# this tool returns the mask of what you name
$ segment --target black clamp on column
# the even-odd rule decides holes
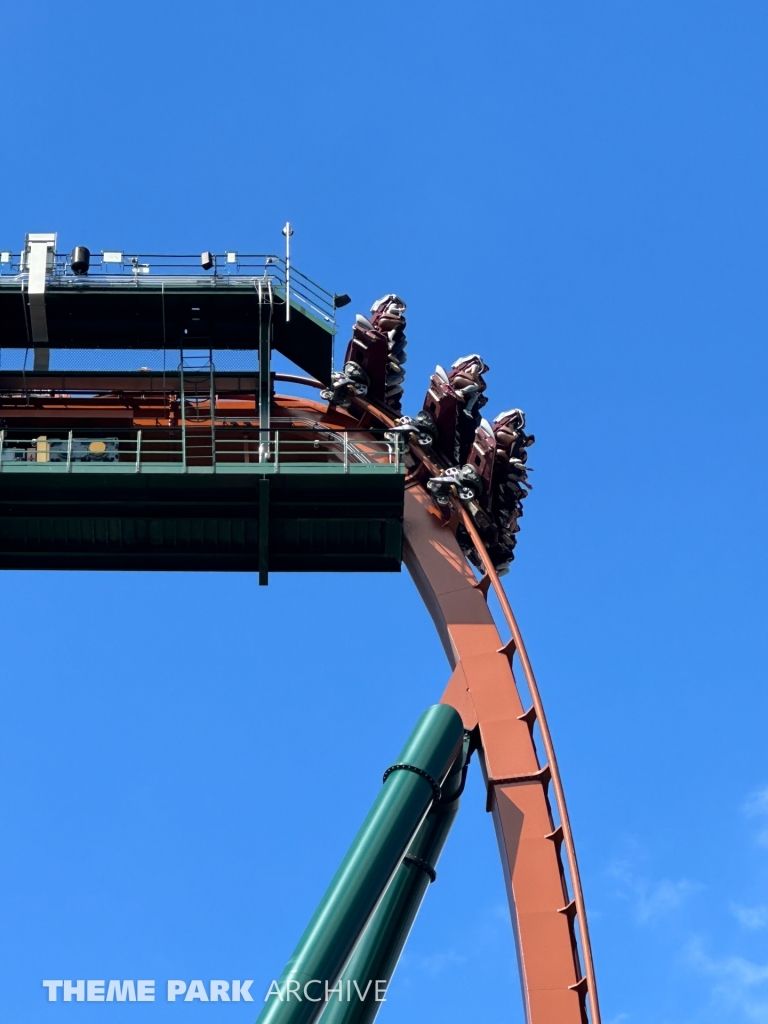
[[[419,767],[407,764],[395,764],[387,769],[383,776],[382,782],[385,782],[391,773],[398,770],[408,770],[426,779],[432,787],[433,793],[433,803],[439,802],[441,795],[441,788],[438,782],[427,772]]]
[[[406,855],[403,859],[403,863],[410,863],[424,871],[429,877],[430,883],[434,883],[436,880],[436,871],[429,862],[421,858],[409,855]]]

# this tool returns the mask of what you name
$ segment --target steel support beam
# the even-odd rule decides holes
[[[258,547],[259,557],[259,586],[268,586],[269,558],[269,513],[270,495],[269,478],[262,478],[259,482],[259,543]]]
[[[349,958],[433,804],[440,787],[461,748],[464,732],[459,714],[446,704],[432,706],[420,718],[395,764],[386,774],[380,793],[277,983],[279,992],[268,997],[257,1024],[314,1024],[325,1007],[325,990],[336,985]]]
[[[454,672],[442,699],[460,711],[466,729],[479,728],[482,763],[488,789],[487,808],[493,815],[509,901],[527,1024],[586,1024],[586,981],[582,973],[575,931],[575,920],[560,849],[564,832],[553,819],[548,794],[551,766],[540,766],[532,733],[533,718],[523,708],[509,660],[515,648],[503,643],[483,594],[452,532],[446,528],[429,495],[418,488],[406,490],[404,560],[440,634]]]
[[[28,280],[28,302],[31,339],[34,347],[34,371],[47,371],[49,364],[48,331],[45,294],[47,278],[52,266],[56,243],[56,233],[40,233],[26,235],[25,257],[27,262]]]
[[[466,733],[463,751],[456,759],[441,789],[441,798],[427,816],[353,953],[341,979],[341,989],[330,999],[321,1019],[321,1024],[372,1024],[382,1004],[382,999],[393,975],[429,884],[436,879],[435,867],[458,811],[467,765],[470,737]]]

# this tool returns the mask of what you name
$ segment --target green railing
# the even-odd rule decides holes
[[[284,257],[276,254],[249,254],[234,252],[212,254],[212,262],[207,269],[202,268],[200,255],[138,254],[117,252],[91,253],[89,271],[85,274],[73,274],[68,254],[58,253],[53,256],[48,279],[48,290],[66,289],[107,290],[131,286],[140,289],[208,288],[229,289],[261,287],[269,299],[273,295],[283,303],[289,286],[292,301],[318,317],[335,330],[336,316],[336,296],[291,265],[289,270]],[[0,289],[20,288],[27,279],[26,254],[3,251],[0,255]]]
[[[0,430],[0,473],[249,473],[261,475],[279,473],[355,473],[366,472],[405,473],[403,446],[399,436],[387,437],[384,431],[339,431],[331,429],[289,428],[266,431],[250,428],[216,427],[214,436],[209,425],[190,420],[184,428],[103,429],[11,428]]]

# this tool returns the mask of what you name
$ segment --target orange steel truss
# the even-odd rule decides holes
[[[441,699],[460,712],[466,729],[475,731],[487,790],[487,811],[492,812],[508,895],[527,1024],[599,1024],[601,1020],[585,906],[574,843],[557,760],[537,684],[517,622],[494,567],[468,513],[457,500],[450,520],[442,516],[422,482],[421,466],[431,474],[439,472],[416,444],[410,446],[416,467],[406,480],[403,559],[436,626],[453,672]],[[301,401],[301,408],[339,426],[393,426],[392,417],[371,403],[357,398],[360,416],[355,419],[339,410],[331,413],[318,403]],[[462,522],[482,559],[485,574],[478,581],[454,536],[457,523]],[[486,599],[491,587],[498,599],[510,638],[504,643]],[[532,702],[527,711],[523,706],[512,667],[516,655]],[[544,757],[541,764],[534,739],[534,725],[538,722]],[[548,797],[552,787],[556,816]]]
[[[474,736],[487,787],[487,809],[493,816],[508,895],[527,1024],[601,1024],[586,913],[574,843],[557,762],[539,691],[518,625],[492,562],[466,509],[455,499],[448,515],[437,508],[424,483],[440,472],[417,444],[409,443],[411,468],[405,482],[403,559],[436,626],[453,672],[441,700],[453,706]],[[113,427],[117,422],[136,427],[171,427],[179,416],[149,384],[128,395],[120,390],[101,398],[40,392],[5,404],[3,415],[9,421],[34,427],[76,422]],[[372,461],[382,457],[372,430],[393,427],[392,416],[364,398],[354,397],[351,411],[296,396],[275,396],[273,410],[276,421],[297,427],[355,431]],[[253,378],[234,382],[231,392],[222,394],[221,407],[238,425],[258,425]],[[456,539],[455,530],[462,523],[482,561],[484,573],[478,580]],[[509,638],[504,641],[486,599],[491,587],[497,597]],[[512,668],[516,658],[532,701],[530,708],[524,708]],[[318,381],[286,374],[284,380],[321,387]],[[533,734],[537,724],[543,750],[540,759]],[[211,414],[202,403],[198,411],[203,424]]]

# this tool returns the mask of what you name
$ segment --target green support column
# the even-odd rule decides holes
[[[269,478],[262,478],[259,482],[259,543],[258,547],[259,569],[259,585],[268,585],[269,557],[269,503],[270,499]]]
[[[440,800],[428,814],[354,951],[342,975],[340,990],[331,997],[319,1024],[372,1024],[379,1010],[429,884],[436,876],[435,867],[458,810],[469,749],[469,738],[467,734],[462,753],[455,761],[442,787]]]
[[[450,705],[434,705],[421,716],[395,764],[387,774],[380,793],[284,970],[258,1019],[258,1024],[313,1024],[325,1008],[325,994],[336,985],[359,939],[439,793],[439,789],[461,748],[464,733],[460,715]]]

